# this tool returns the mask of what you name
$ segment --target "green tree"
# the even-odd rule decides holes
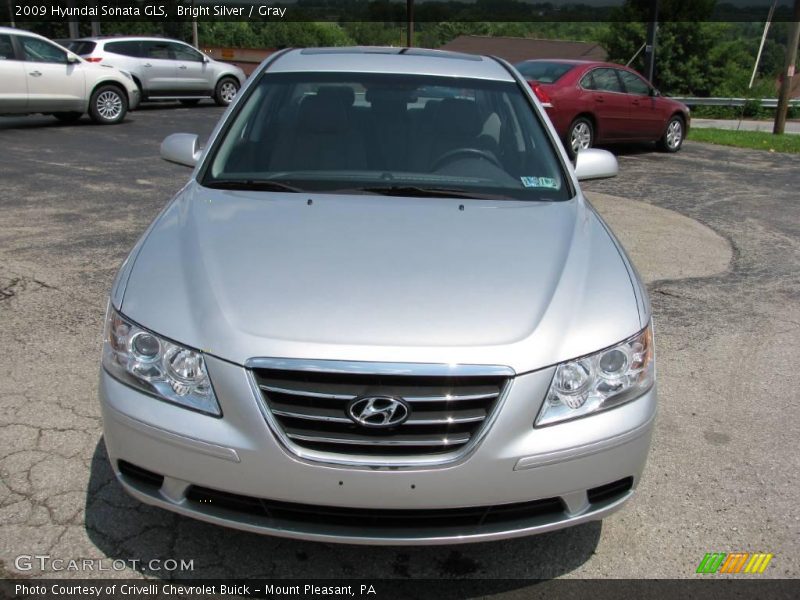
[[[715,0],[663,0],[660,11],[654,84],[666,92],[677,95],[690,95],[707,96],[718,90],[724,81],[741,79],[747,55],[744,49],[733,42],[726,43],[727,30],[731,24],[708,21],[714,10]],[[627,0],[615,16],[617,20],[610,25],[602,40],[611,60],[627,64],[646,41],[647,24],[652,18],[650,0]],[[630,65],[644,72],[645,62],[644,52]]]

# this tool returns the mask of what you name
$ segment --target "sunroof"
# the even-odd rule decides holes
[[[401,54],[415,56],[422,56],[438,58],[444,58],[474,61],[482,61],[481,57],[473,55],[456,52],[418,48],[388,47],[343,47],[339,48],[306,48],[301,50],[301,54],[311,55],[334,54],[377,54],[392,55]]]
[[[480,61],[483,59],[479,56],[457,52],[439,50],[435,50],[423,48],[409,48],[405,50],[404,54],[420,56],[428,56],[440,58],[447,58],[474,61]]]

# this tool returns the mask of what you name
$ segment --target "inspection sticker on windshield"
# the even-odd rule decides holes
[[[522,185],[527,188],[538,188],[559,189],[560,186],[556,179],[547,177],[520,177]]]

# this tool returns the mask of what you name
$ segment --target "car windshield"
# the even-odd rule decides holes
[[[251,89],[212,150],[200,182],[211,188],[296,192],[356,193],[429,197],[491,198],[543,201],[565,200],[572,196],[571,185],[544,126],[518,85],[512,82],[402,74],[304,73],[266,73]]]
[[[525,79],[542,83],[555,83],[568,72],[573,69],[576,65],[567,63],[543,61],[537,61],[535,62],[524,62],[516,65],[517,70],[522,74]]]

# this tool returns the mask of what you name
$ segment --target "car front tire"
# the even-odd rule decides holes
[[[235,78],[229,77],[223,77],[217,83],[214,94],[214,99],[218,106],[228,106],[234,99],[240,87],[239,83]]]
[[[587,117],[578,117],[570,126],[567,136],[567,149],[569,154],[572,159],[576,158],[578,152],[591,148],[594,144],[595,135],[593,123]]]
[[[92,94],[89,105],[89,114],[93,121],[98,124],[113,124],[118,123],[123,120],[127,112],[128,106],[127,98],[125,93],[117,87],[112,85],[101,85]]]
[[[682,146],[685,136],[685,128],[683,119],[679,116],[675,115],[668,122],[663,136],[657,143],[659,149],[664,152],[673,153],[679,151]]]

